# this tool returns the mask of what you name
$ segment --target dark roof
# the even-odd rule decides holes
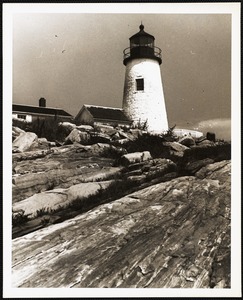
[[[90,113],[93,117],[95,119],[111,120],[118,121],[130,122],[130,121],[126,115],[124,114],[123,110],[118,108],[104,107],[100,106],[84,105],[85,107]]]
[[[154,40],[155,39],[153,35],[149,34],[148,33],[144,31],[144,27],[141,23],[140,27],[139,25],[140,31],[129,38],[130,40],[136,38],[136,37],[145,36],[150,38]]]
[[[12,110],[16,112],[30,113],[51,115],[65,116],[72,117],[72,115],[61,109],[55,108],[42,107],[25,105],[13,104],[12,106]]]

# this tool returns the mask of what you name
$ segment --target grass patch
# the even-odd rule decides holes
[[[152,135],[148,133],[147,133],[140,136],[134,140],[124,143],[123,146],[127,151],[128,153],[137,152],[149,151],[152,157],[154,158],[167,157],[169,154],[167,148],[163,147],[163,142],[167,141],[166,140],[164,136],[156,135]]]

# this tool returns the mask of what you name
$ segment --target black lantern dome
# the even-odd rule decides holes
[[[130,47],[126,48],[123,52],[124,54],[124,58],[123,62],[125,66],[129,60],[136,58],[149,58],[157,60],[160,64],[162,63],[161,54],[161,49],[157,47],[154,46],[154,42],[155,38],[151,35],[144,31],[144,25],[141,24],[139,27],[140,31],[129,38],[130,42]]]

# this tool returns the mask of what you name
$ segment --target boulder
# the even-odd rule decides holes
[[[12,126],[12,141],[14,141],[21,133],[25,133],[26,132],[18,127],[14,126]]]
[[[115,132],[112,136],[112,141],[116,141],[120,139],[120,136],[118,132]]]
[[[73,129],[69,135],[65,138],[65,142],[66,144],[71,142],[72,143],[85,143],[89,141],[90,137],[89,133],[81,131],[80,132],[77,128]]]
[[[38,143],[41,144],[48,144],[49,143],[46,138],[38,138]]]
[[[57,146],[56,142],[48,142],[49,146],[52,147],[56,147]]]
[[[200,179],[206,178],[216,180],[221,183],[227,182],[228,187],[230,187],[231,173],[231,162],[228,160],[224,160],[222,161],[206,165],[197,172],[196,172],[195,176]]]
[[[129,134],[125,133],[121,130],[119,130],[118,133],[121,139],[129,139]]]
[[[137,163],[145,161],[152,159],[151,155],[149,151],[145,151],[143,152],[139,152],[129,153],[122,156],[119,161],[121,165],[126,166],[131,165],[129,164]]]
[[[90,133],[91,135],[91,142],[94,143],[109,143],[111,141],[111,137],[107,134],[99,132],[94,132]]]
[[[110,130],[106,132],[104,132],[112,138],[117,132],[117,130],[115,129],[111,129],[113,130]]]
[[[32,132],[22,132],[14,141],[12,145],[13,149],[13,152],[23,152],[29,149],[34,141],[37,141],[37,137],[38,138],[36,134]]]
[[[109,125],[97,124],[96,126],[95,124],[96,131],[101,133],[106,134],[109,136],[111,136],[117,132],[116,128],[115,130],[114,127]]]
[[[215,133],[211,132],[207,132],[206,135],[207,140],[214,142],[216,141],[216,137]]]
[[[189,135],[188,135],[184,137],[183,136],[180,140],[179,138],[178,144],[179,143],[185,146],[190,147],[195,145],[195,141],[193,137]]]
[[[12,132],[12,142],[18,137],[18,133],[17,135],[13,130]]]
[[[69,135],[65,138],[65,144],[77,142],[78,143],[80,143],[81,139],[80,136],[80,131],[76,129],[73,129]]]
[[[45,150],[49,149],[50,145],[50,142],[45,138],[39,138],[35,141],[34,141],[29,149],[29,151],[32,151]]]
[[[62,127],[65,127],[67,129],[71,132],[72,130],[76,128],[76,125],[72,123],[68,122],[60,122],[58,125]]]
[[[77,129],[80,131],[84,131],[89,132],[94,130],[94,128],[90,125],[78,125],[80,126],[76,126],[76,130]]]
[[[158,159],[154,159],[148,162],[152,162],[149,164],[151,165],[147,164],[143,167],[142,168],[143,172],[146,172],[146,177],[147,175],[148,180],[157,179],[161,181],[166,180],[167,180],[168,177],[166,177],[167,174],[172,173],[177,173],[177,165],[169,159],[160,158]]]
[[[188,150],[188,147],[180,143],[176,142],[164,142],[163,145],[166,146],[170,147],[171,149],[172,150],[178,152],[184,152],[187,148]]]
[[[98,149],[99,149],[98,152],[100,152],[100,150],[106,149],[111,147],[111,145],[107,143],[97,143],[92,145],[91,144],[90,149],[96,151]]]
[[[169,156],[182,157],[183,157],[184,153],[185,150],[189,149],[188,147],[177,142],[164,142],[163,144],[163,148],[165,148],[165,147],[169,149]],[[164,154],[166,154],[166,153],[165,149],[163,149]],[[167,155],[168,157],[168,154]]]
[[[185,167],[185,170],[191,174],[192,175],[193,175],[203,167],[209,164],[211,164],[215,161],[214,160],[209,158],[204,158],[206,159],[199,160],[192,162],[188,162]]]
[[[96,128],[98,128],[101,132],[105,132],[110,130],[114,130],[114,127],[109,125],[100,124],[96,124]]]

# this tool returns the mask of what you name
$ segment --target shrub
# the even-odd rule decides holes
[[[174,132],[175,127],[177,126],[175,124],[174,126],[169,128],[163,135],[163,138],[167,141],[172,141],[170,142],[175,141],[178,139]]]
[[[215,161],[226,160],[230,160],[231,158],[231,144],[229,143],[221,143],[223,144],[218,144],[211,146],[205,147],[207,146],[198,146],[190,148],[185,150],[183,160],[186,162],[190,161],[194,161],[203,159],[208,158],[214,159]]]
[[[53,210],[49,208],[42,208],[36,211],[36,217],[40,217],[45,215],[50,214],[54,211]]]
[[[38,137],[39,138],[45,138],[49,141],[58,141],[63,142],[68,134],[70,133],[70,130],[63,126],[59,126],[59,124],[60,120],[52,118],[48,118],[50,119],[37,119],[31,122],[22,121],[17,119],[13,119],[12,125],[18,127],[23,130],[26,131],[34,132]]]
[[[28,215],[25,215],[23,210],[22,212],[21,210],[21,212],[13,214],[12,217],[12,225],[13,227],[22,225],[28,222],[29,220],[29,219]]]
[[[137,152],[149,151],[151,155],[153,158],[164,157],[163,150],[163,143],[165,140],[164,138],[158,135],[152,135],[148,133],[146,133],[131,141],[126,142],[128,143],[123,144],[123,146],[127,151],[128,153]]]
[[[59,141],[64,141],[68,133],[66,129],[63,127],[58,125],[60,121],[61,120],[55,119],[50,119],[52,118],[48,119],[38,119],[32,122],[32,131],[37,134],[38,137],[40,138],[45,137],[47,140],[52,141],[58,140]]]
[[[31,128],[31,123],[24,120],[13,118],[12,121],[12,126],[17,127],[25,131],[29,131]]]
[[[64,126],[59,126],[60,119],[56,118],[49,118],[43,119],[39,118],[31,122],[26,122],[25,120],[13,119],[12,121],[12,125],[18,127],[23,130],[26,131],[34,132],[38,137],[39,138],[45,138],[49,141],[53,141],[57,140],[58,141],[63,142],[68,134],[70,133],[67,128],[63,127]]]
[[[137,129],[139,129],[143,131],[147,131],[148,129],[148,121],[146,120],[145,122],[141,122],[140,118],[139,121],[137,123],[133,123],[132,126],[132,128]]]

